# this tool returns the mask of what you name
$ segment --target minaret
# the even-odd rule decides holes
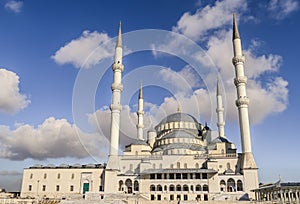
[[[110,156],[116,156],[118,155],[119,143],[119,135],[120,117],[120,113],[122,109],[122,107],[120,101],[121,97],[121,93],[123,89],[123,86],[121,81],[122,79],[122,73],[124,69],[124,67],[122,63],[122,45],[121,26],[121,22],[120,22],[118,34],[118,37],[115,50],[115,57],[114,62],[112,66],[112,69],[114,73],[114,79],[113,83],[111,87],[112,91],[112,104],[110,105],[111,113],[111,131],[110,152]]]
[[[143,137],[143,130],[144,126],[143,121],[144,112],[143,105],[144,100],[143,99],[142,86],[142,82],[140,82],[139,96],[138,103],[138,109],[137,114],[138,118],[137,131],[137,139],[140,140],[144,140]]]
[[[216,93],[217,101],[217,106],[216,110],[218,121],[217,125],[218,127],[219,136],[225,138],[224,128],[225,124],[224,119],[224,109],[222,99],[222,95],[220,86],[219,81],[218,79],[217,84],[217,95]]]
[[[232,62],[235,68],[235,72],[236,78],[234,79],[234,83],[236,87],[237,91],[237,96],[236,105],[238,108],[239,119],[242,148],[242,158],[241,169],[250,169],[257,168],[253,157],[251,145],[250,127],[249,122],[248,110],[249,100],[246,94],[246,90],[247,78],[244,74],[244,65],[245,59],[243,55],[242,50],[241,41],[236,20],[235,14],[233,14],[233,46],[234,56]]]

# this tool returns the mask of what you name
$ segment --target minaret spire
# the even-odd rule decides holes
[[[119,137],[120,117],[120,113],[122,109],[121,100],[121,93],[123,89],[122,78],[122,73],[124,69],[124,67],[122,63],[122,39],[121,26],[121,22],[120,24],[117,41],[115,51],[115,57],[114,62],[112,66],[112,69],[114,73],[114,79],[113,83],[111,87],[112,91],[112,102],[110,106],[111,112],[111,133],[110,152],[110,156],[116,156],[118,155],[119,143]]]
[[[239,38],[240,40],[240,35],[238,30],[238,26],[236,20],[236,16],[234,12],[233,14],[233,40]]]
[[[143,94],[142,85],[142,81],[140,81],[140,85],[139,94],[139,99],[143,99]]]
[[[142,80],[140,83],[139,95],[138,104],[138,109],[137,114],[138,118],[137,131],[137,136],[138,140],[144,140],[143,137],[143,127],[144,129],[143,118],[144,114],[143,103],[144,99],[143,101],[142,86]]]
[[[117,40],[116,47],[121,47],[122,49],[122,37],[121,24],[122,26],[121,20],[119,24],[118,36]]]
[[[220,86],[219,79],[217,82],[217,95],[216,93],[217,101],[217,107],[216,109],[218,121],[217,125],[218,127],[219,136],[225,138],[225,133],[224,129],[225,125],[224,116],[224,109],[222,99],[221,87]]]
[[[234,80],[234,83],[236,87],[237,91],[237,96],[236,105],[238,108],[240,128],[241,141],[242,145],[242,169],[252,168],[256,168],[256,164],[253,157],[251,145],[251,141],[250,128],[248,110],[249,100],[247,96],[246,91],[247,78],[244,74],[244,63],[245,59],[242,51],[241,40],[239,35],[236,21],[235,14],[233,14],[233,44],[234,56],[232,60],[233,66],[234,64],[236,77]]]

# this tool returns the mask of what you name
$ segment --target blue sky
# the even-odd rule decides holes
[[[244,0],[202,1],[91,1],[68,0],[58,1],[22,1],[0,0],[0,7],[0,143],[0,186],[10,190],[18,190],[23,168],[37,164],[86,163],[105,162],[107,158],[110,114],[108,107],[111,100],[112,71],[109,66],[112,62],[118,25],[121,19],[124,36],[123,42],[125,54],[123,62],[125,67],[124,76],[124,91],[122,97],[123,108],[121,126],[121,145],[136,137],[135,131],[137,94],[140,80],[143,80],[146,115],[145,119],[146,129],[157,123],[166,115],[176,111],[179,103],[183,112],[191,113],[203,123],[207,122],[212,129],[216,130],[215,119],[215,87],[217,78],[221,78],[226,111],[226,122],[225,131],[229,140],[235,143],[239,151],[241,150],[237,114],[234,102],[236,95],[233,82],[234,68],[231,63],[232,53],[231,37],[232,29],[232,13],[236,11],[246,62],[245,67],[248,78],[248,93],[250,100],[250,111],[252,147],[259,169],[260,182],[276,181],[280,175],[284,181],[300,181],[300,165],[298,161],[300,141],[298,137],[297,126],[300,120],[299,113],[300,96],[298,80],[299,68],[298,36],[300,36],[299,14],[299,2],[295,0],[269,0],[248,2]]]

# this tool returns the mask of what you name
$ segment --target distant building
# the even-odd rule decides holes
[[[278,203],[299,203],[300,201],[300,183],[292,182],[285,183],[280,180],[278,182],[261,185],[256,189],[252,190],[255,194],[255,196],[256,200],[261,201],[270,201]]]
[[[249,99],[246,94],[247,78],[244,74],[244,57],[242,52],[241,41],[234,15],[233,28],[233,40],[234,56],[232,60],[236,75],[234,82],[237,89],[237,97],[236,104],[239,115],[242,152],[238,154],[234,144],[227,139],[224,132],[225,123],[223,114],[224,110],[220,85],[217,82],[217,105],[216,110],[218,118],[218,137],[212,140],[211,129],[206,125],[201,124],[192,116],[179,110],[163,119],[153,130],[148,131],[147,140],[144,140],[143,131],[144,126],[143,119],[144,114],[142,84],[139,92],[138,109],[137,140],[126,146],[123,155],[118,155],[119,145],[119,129],[120,113],[122,109],[121,101],[122,83],[122,73],[124,69],[122,62],[122,45],[121,24],[119,30],[115,54],[115,60],[113,65],[114,79],[112,86],[111,123],[111,133],[110,152],[107,165],[86,165],[70,166],[66,165],[58,166],[37,166],[24,169],[21,197],[41,197],[58,198],[87,195],[94,195],[99,199],[122,195],[136,195],[148,200],[237,200],[241,198],[254,198],[254,193],[250,190],[258,188],[258,177],[257,168],[252,154],[248,110]]]
[[[14,198],[14,196],[15,198],[14,193],[10,193],[5,191],[7,190],[0,188],[0,199],[7,198]]]

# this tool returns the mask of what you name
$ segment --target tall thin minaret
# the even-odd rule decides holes
[[[216,93],[217,101],[217,107],[216,109],[218,121],[217,126],[218,126],[219,136],[225,138],[224,128],[225,124],[224,117],[224,109],[222,99],[221,86],[220,88],[219,79],[217,82],[217,95]]]
[[[138,118],[137,131],[137,136],[138,140],[144,140],[143,137],[143,127],[144,129],[143,118],[144,114],[143,103],[144,99],[143,101],[142,85],[142,82],[140,82],[139,96],[138,103],[138,109],[137,114]]]
[[[120,117],[120,113],[122,109],[122,107],[120,101],[121,97],[121,93],[123,89],[123,86],[121,81],[122,79],[122,73],[124,69],[124,67],[122,63],[122,43],[121,22],[120,22],[118,34],[118,37],[115,50],[115,57],[114,62],[112,66],[112,69],[114,73],[114,79],[113,83],[111,87],[112,91],[112,103],[110,107],[111,111],[111,131],[110,152],[110,156],[114,156],[118,155],[119,143],[119,135]]]
[[[242,50],[241,41],[236,20],[235,14],[233,14],[233,46],[234,56],[232,62],[235,68],[235,72],[236,78],[234,79],[234,83],[236,87],[237,91],[237,96],[236,105],[238,108],[239,119],[242,148],[242,161],[241,165],[242,169],[249,169],[256,168],[256,164],[253,157],[251,145],[250,127],[249,122],[248,110],[249,100],[246,94],[246,90],[247,78],[244,73],[244,63],[245,59]]]

